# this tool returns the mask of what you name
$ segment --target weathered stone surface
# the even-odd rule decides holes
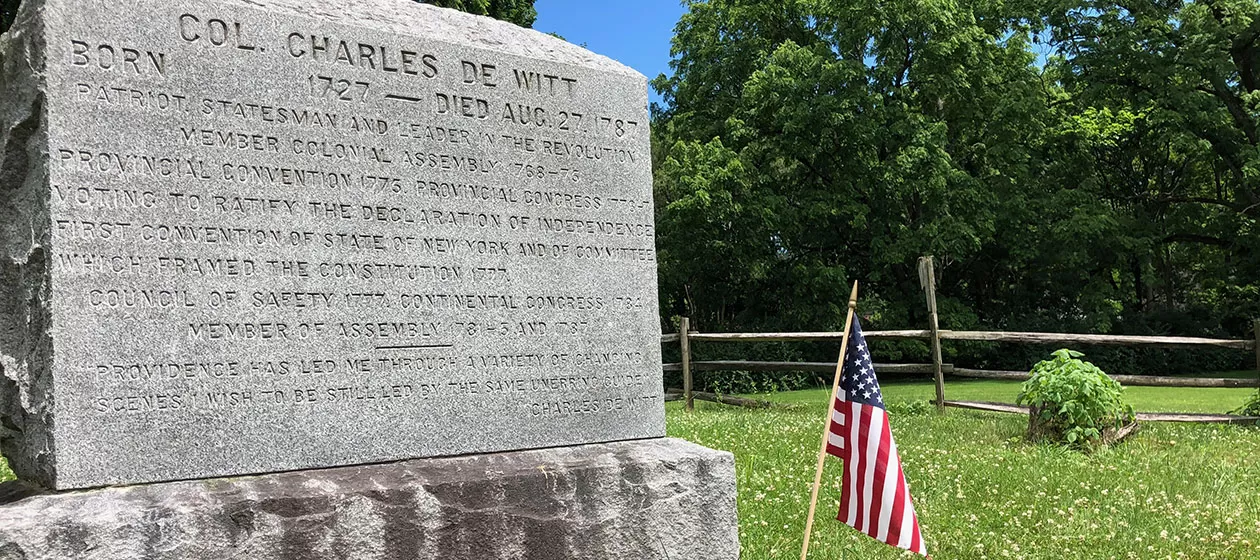
[[[53,472],[52,451],[53,411],[51,357],[51,278],[47,252],[51,235],[48,189],[47,131],[44,122],[45,87],[44,32],[42,21],[29,10],[20,12],[18,24],[0,40],[0,144],[0,443],[13,469],[35,480],[50,480]]]
[[[123,6],[111,0],[25,0],[13,31],[0,39],[0,157],[0,444],[21,477],[58,489],[233,475],[660,436],[664,434],[645,79],[622,65],[541,33],[406,0],[140,0]]]
[[[167,483],[30,497],[0,506],[0,559],[65,560],[108,558],[112,560],[237,559],[263,560],[542,559],[737,559],[738,549],[733,457],[728,453],[709,450],[680,440],[656,439],[464,457],[414,460],[400,463],[274,474],[255,477]]]

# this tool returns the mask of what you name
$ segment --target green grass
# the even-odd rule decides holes
[[[1121,445],[1089,455],[1022,441],[1025,417],[952,409],[946,414],[898,412],[898,402],[927,400],[935,392],[930,382],[886,383],[883,391],[893,410],[892,424],[930,553],[937,559],[1184,559],[1240,560],[1260,557],[1260,428],[1151,423]],[[698,402],[696,413],[686,414],[676,402],[667,404],[668,434],[734,453],[736,460],[742,560],[797,559],[828,394],[821,390],[771,394],[768,398],[791,406],[772,410],[750,410]],[[840,495],[840,460],[828,458],[810,557],[817,559],[885,559],[911,557],[861,535],[834,519]],[[1125,393],[1138,410],[1150,411],[1221,412],[1238,406],[1250,389],[1184,389],[1131,387]],[[945,388],[950,399],[1013,401],[1019,383],[1000,381],[951,381]],[[0,458],[0,482],[13,476]]]
[[[936,560],[1006,558],[1051,559],[1243,559],[1260,557],[1260,429],[1243,427],[1151,423],[1121,445],[1089,455],[1022,441],[1026,417],[951,409],[946,415],[894,413],[893,428],[929,548]],[[668,405],[668,434],[735,453],[743,560],[798,557],[827,396],[822,390],[771,394],[771,399],[796,406],[760,412],[699,402],[696,414],[685,414],[676,402]],[[877,543],[833,519],[840,495],[840,460],[828,459],[810,558],[901,558],[903,554]],[[1212,389],[1129,388],[1125,393],[1140,410],[1220,412],[1237,406],[1249,389]],[[1018,383],[997,381],[950,382],[946,388],[949,399],[1013,401]],[[931,383],[886,384],[885,395],[889,402],[927,399],[933,392]]]
[[[1175,388],[1153,387],[1125,387],[1125,398],[1139,412],[1181,412],[1224,413],[1241,406],[1243,402],[1256,389],[1234,388]],[[1019,391],[1020,382],[995,380],[948,380],[944,388],[947,400],[992,401],[1014,403]],[[935,399],[934,384],[930,381],[911,381],[881,384],[884,394],[890,401],[904,400],[909,401]],[[797,391],[758,396],[786,403],[821,402],[828,398],[827,390],[820,389],[811,391]]]

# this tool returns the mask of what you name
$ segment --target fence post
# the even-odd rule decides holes
[[[919,258],[919,274],[922,287],[925,291],[930,323],[932,355],[936,396],[937,411],[945,412],[943,369],[943,364],[936,298],[936,283],[934,271],[934,258],[929,256]]]
[[[683,380],[683,387],[686,411],[690,412],[694,410],[693,382],[691,367],[690,343],[689,339],[690,329],[689,318],[682,316],[680,328],[680,338],[681,356]]]
[[[1260,375],[1260,318],[1253,321],[1255,343],[1256,367],[1258,375]]]

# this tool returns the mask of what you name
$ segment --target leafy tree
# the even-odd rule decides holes
[[[1250,88],[1259,4],[1235,0],[1134,6],[1135,12],[1098,0],[977,1],[692,0],[675,33],[671,76],[652,81],[666,102],[653,108],[662,315],[689,314],[701,330],[803,330],[840,328],[849,280],[863,280],[863,311],[872,325],[922,326],[925,314],[913,264],[921,254],[935,254],[943,267],[940,306],[945,327],[1247,337],[1247,317],[1260,315],[1256,182],[1260,180],[1254,131],[1260,99]],[[1159,373],[1205,367],[1243,368],[1240,354],[1195,354],[1099,349],[1094,362],[1119,373]],[[1047,349],[974,345],[946,347],[976,365],[1025,368]],[[884,359],[926,354],[921,344],[884,345]]]
[[[537,15],[534,5],[534,0],[420,0],[426,3],[460,10],[479,15],[484,15],[511,22],[523,27],[532,27]],[[0,0],[0,32],[6,31],[13,23],[20,0]]]
[[[862,278],[880,313],[893,322],[907,323],[919,298],[913,267],[917,255],[935,253],[950,261],[973,256],[993,235],[997,208],[988,191],[1019,182],[1028,172],[1028,157],[1017,140],[1044,128],[1043,88],[1026,47],[1029,32],[985,3],[857,2],[832,1],[769,3],[746,0],[691,2],[674,38],[674,76],[653,81],[670,106],[657,109],[658,126],[666,128],[668,155],[657,173],[663,269],[682,265],[699,271],[699,262],[675,263],[671,259],[707,241],[708,230],[692,231],[674,240],[665,232],[684,229],[691,217],[677,201],[690,199],[674,190],[704,173],[701,160],[688,156],[718,137],[722,148],[740,159],[738,183],[748,185],[728,222],[758,239],[732,247],[743,254],[723,261],[743,263],[725,283],[732,293],[717,309],[688,310],[705,318],[723,318],[709,329],[753,326],[759,323],[794,324],[796,328],[836,328],[843,318],[847,279]],[[662,299],[670,314],[684,311],[675,275],[663,276]]]
[[[7,31],[14,22],[19,4],[21,0],[0,0],[0,33]]]
[[[538,15],[534,7],[535,0],[419,0],[426,3],[459,10],[475,14],[488,16],[513,23],[522,27],[531,28]]]
[[[1150,278],[1144,299],[1167,305],[1231,303],[1219,307],[1227,326],[1240,334],[1249,318],[1260,315],[1257,286],[1260,271],[1260,90],[1260,4],[1250,0],[1173,1],[1140,3],[1058,0],[1048,3],[1045,19],[1063,56],[1058,60],[1064,83],[1080,105],[1140,115],[1131,131],[1098,155],[1109,198],[1150,224],[1148,256],[1135,257],[1134,274],[1143,269]]]

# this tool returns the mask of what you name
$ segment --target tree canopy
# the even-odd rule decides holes
[[[676,28],[671,75],[653,80],[665,103],[654,108],[662,316],[690,315],[703,331],[841,329],[849,281],[862,280],[867,323],[890,328],[923,326],[925,311],[914,263],[920,255],[935,255],[940,266],[942,319],[948,327],[1247,336],[1251,317],[1260,315],[1260,200],[1257,140],[1260,6],[1252,0],[1144,3],[1140,6],[1096,0],[845,0],[692,0]],[[1108,366],[1119,371],[1166,371],[1188,365],[1165,354]],[[1032,363],[1025,354],[976,351],[982,360]],[[1221,367],[1243,367],[1241,353],[1218,356]]]
[[[20,0],[0,0],[0,33],[7,31],[12,25],[15,19]]]
[[[419,0],[434,5],[456,9],[474,14],[483,15],[510,22],[523,27],[532,27],[537,15],[534,5],[535,0]],[[20,0],[0,0],[0,32],[6,31],[13,23]]]
[[[528,28],[532,26],[537,17],[537,13],[534,7],[535,0],[419,0],[426,3],[459,10],[475,14],[488,16]]]

